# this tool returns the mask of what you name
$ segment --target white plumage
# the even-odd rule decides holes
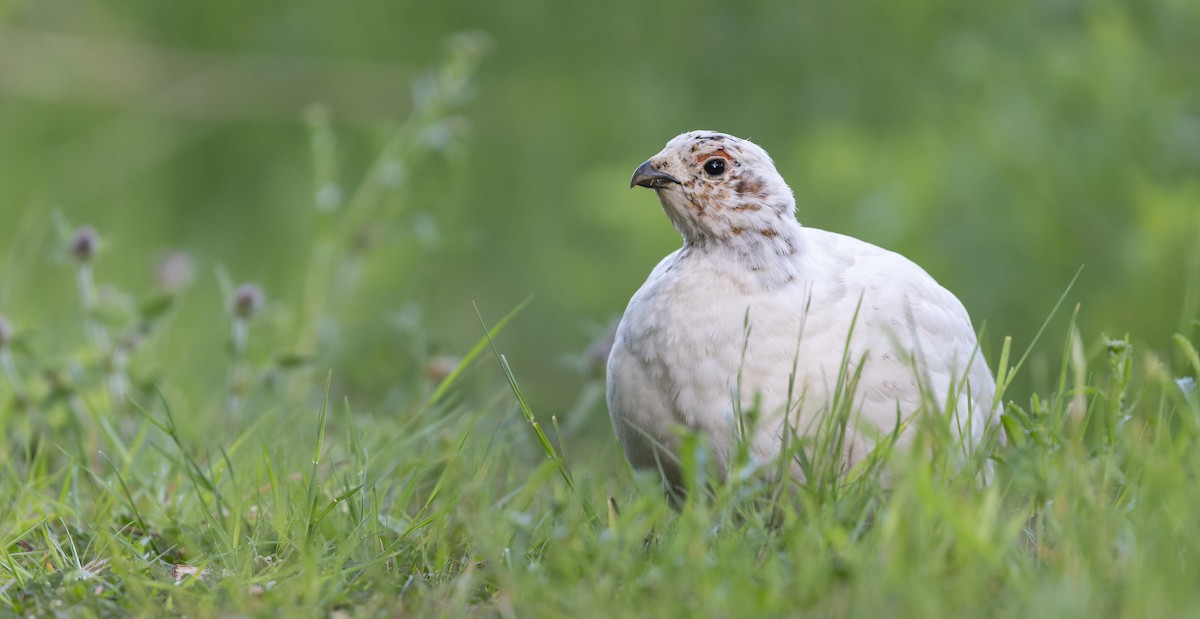
[[[613,427],[628,458],[636,468],[660,468],[674,487],[680,485],[677,457],[679,425],[704,434],[723,471],[735,442],[735,397],[746,411],[757,405],[760,417],[749,447],[763,460],[777,455],[786,431],[805,437],[828,414],[849,336],[849,371],[863,365],[853,397],[853,415],[842,457],[847,468],[866,457],[876,440],[932,402],[942,411],[952,401],[955,423],[969,443],[977,443],[993,418],[994,379],[979,353],[974,329],[962,304],[916,264],[897,254],[847,236],[803,227],[796,221],[794,197],[765,151],[749,141],[715,132],[690,132],[677,137],[636,171],[631,184],[655,189],[665,212],[683,237],[683,247],[662,260],[631,299],[619,326],[608,362],[607,400]],[[903,447],[912,436],[906,430],[897,442]]]

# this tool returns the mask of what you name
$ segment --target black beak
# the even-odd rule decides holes
[[[654,168],[649,160],[639,166],[635,171],[632,177],[630,187],[639,186],[654,189],[661,189],[672,183],[679,184],[678,180],[671,176]]]

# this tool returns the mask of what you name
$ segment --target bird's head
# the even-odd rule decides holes
[[[778,172],[766,151],[749,141],[725,134],[708,131],[692,131],[678,136],[667,143],[663,150],[638,167],[631,180],[631,185],[654,189],[672,223],[689,243],[700,243],[749,240],[747,236],[773,238],[797,226],[793,194]]]

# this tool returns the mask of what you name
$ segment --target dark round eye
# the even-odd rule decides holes
[[[703,166],[704,171],[710,176],[716,177],[724,173],[726,166],[725,160],[721,158],[711,158]]]

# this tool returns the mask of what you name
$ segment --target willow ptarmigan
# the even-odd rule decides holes
[[[980,353],[971,320],[960,301],[911,260],[855,238],[802,226],[795,218],[795,198],[767,153],[752,142],[716,132],[694,131],[676,137],[635,171],[630,185],[654,189],[668,218],[683,238],[683,246],[662,260],[630,301],[617,330],[607,367],[607,401],[614,430],[632,466],[661,470],[672,487],[682,487],[678,462],[679,425],[704,435],[723,475],[737,437],[738,411],[758,410],[758,421],[747,441],[752,455],[765,461],[779,454],[785,437],[802,439],[816,431],[831,410],[838,382],[862,370],[851,394],[851,407],[840,465],[849,468],[867,456],[875,444],[902,423],[898,448],[911,441],[909,418],[931,407],[952,414],[951,425],[966,444],[977,444],[993,420],[994,379]]]

